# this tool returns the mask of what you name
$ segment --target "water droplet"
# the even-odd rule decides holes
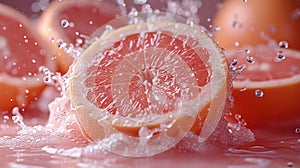
[[[19,26],[21,29],[23,26],[23,24],[20,23]]]
[[[67,46],[67,44],[61,40],[58,40],[57,46],[59,46],[57,47],[61,49],[62,48],[66,48]]]
[[[221,28],[218,26],[213,29],[215,33],[216,32],[220,31]]]
[[[286,41],[280,41],[278,45],[279,45],[280,48],[283,48],[287,49],[288,47],[288,42]]]
[[[52,43],[56,42],[55,41],[55,38],[53,37],[51,37],[49,41]]]
[[[91,21],[90,19],[89,24],[92,25],[93,23],[92,19]]]
[[[61,20],[61,25],[63,28],[67,28],[69,25],[70,24],[68,20],[64,19]]]
[[[247,56],[247,58],[246,59],[248,63],[253,64],[255,61],[253,57],[251,56]]]
[[[258,90],[255,90],[255,96],[258,97],[263,97],[264,96],[264,92],[260,89],[256,89]]]
[[[80,38],[78,38],[77,37],[76,42],[77,45],[81,45],[83,42],[84,41]]]
[[[237,42],[234,42],[234,46],[237,47],[239,46],[239,42],[235,41]]]
[[[9,120],[9,116],[5,115],[4,114],[3,119],[8,120]]]
[[[69,27],[73,28],[75,26],[74,22],[70,22],[69,25]]]
[[[137,4],[141,5],[147,3],[147,0],[134,0],[134,3]]]
[[[232,26],[233,28],[237,26],[238,22],[237,21],[233,21]]]
[[[295,131],[295,133],[298,133],[296,134],[300,133],[300,128],[296,128]]]
[[[113,30],[113,27],[110,25],[105,25],[105,29],[109,31]]]
[[[18,107],[14,107],[12,110],[12,115],[13,113],[12,119],[14,123],[15,123],[22,128],[25,128],[26,126],[23,121],[23,116],[21,115]]]
[[[245,53],[248,54],[250,54],[250,49],[245,49]]]
[[[229,67],[232,69],[236,66],[238,62],[237,58],[234,58],[230,63]]]
[[[244,87],[239,90],[242,92],[247,90],[247,87]]]
[[[27,88],[25,91],[26,95],[27,94],[30,92]]]
[[[232,71],[233,69],[236,74],[241,74],[244,69],[246,68],[246,65],[244,64],[240,65],[239,66],[232,69]]]
[[[287,168],[294,168],[294,163],[292,162],[287,162]]]
[[[275,62],[279,62],[285,59],[286,57],[284,52],[282,51],[278,51],[275,59]]]

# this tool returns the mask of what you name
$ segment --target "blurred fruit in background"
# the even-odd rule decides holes
[[[38,22],[38,30],[45,39],[50,42],[50,45],[55,52],[56,57],[58,66],[61,73],[66,73],[73,60],[72,56],[76,56],[76,50],[80,50],[85,43],[87,38],[96,30],[101,26],[113,19],[118,15],[120,15],[120,11],[118,7],[113,5],[110,1],[86,0],[67,0],[61,1],[57,0],[52,2],[42,14]]]
[[[47,67],[51,71],[55,71],[55,63],[52,59],[51,55],[49,55],[49,49],[46,42],[38,35],[28,18],[17,11],[5,5],[0,4],[0,77],[0,88],[1,92],[0,101],[0,111],[11,111],[13,107],[17,106],[21,109],[26,109],[28,105],[37,100],[45,85],[43,79],[43,75],[40,71],[41,66]]]
[[[290,0],[286,1],[282,0],[226,0],[217,13],[215,17],[213,26],[216,31],[214,33],[214,37],[220,44],[223,48],[233,48],[237,46],[250,45],[267,44],[274,39],[276,44],[282,41],[288,42],[289,48],[300,49],[300,0]]]

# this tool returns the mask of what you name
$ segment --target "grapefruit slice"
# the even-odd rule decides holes
[[[221,49],[205,34],[203,29],[185,24],[187,20],[168,14],[139,14],[121,17],[111,22],[107,26],[100,28],[97,34],[101,34],[83,53],[73,66],[70,87],[71,103],[76,117],[84,135],[91,141],[109,142],[107,149],[118,154],[137,157],[154,155],[169,149],[184,137],[186,133],[195,128],[201,139],[205,140],[213,133],[221,118],[225,107],[226,93],[229,86],[227,65],[225,57]]]
[[[235,105],[233,109],[233,113],[242,115],[250,129],[251,128],[265,127],[267,124],[278,125],[288,122],[291,122],[300,119],[300,105],[299,101],[300,89],[300,52],[295,50],[279,48],[264,45],[260,45],[255,47],[248,46],[238,51],[234,50],[230,50],[226,51],[226,55],[230,61],[237,59],[239,66],[244,65],[245,67],[243,71],[236,78],[233,83],[234,89],[233,93]]]
[[[86,38],[92,34],[95,30],[109,21],[115,18],[116,15],[120,14],[120,10],[107,1],[89,0],[65,0],[61,1],[57,0],[52,2],[46,10],[39,19],[38,25],[38,29],[44,38],[50,42],[50,46],[56,51],[56,57],[58,66],[60,72],[65,73],[69,68],[73,60],[72,53],[74,56],[73,50],[82,47],[85,43]]]
[[[39,68],[42,66],[48,67],[50,71],[55,71],[55,62],[51,60],[51,56],[49,55],[46,43],[38,36],[30,22],[30,20],[16,10],[4,5],[0,5],[0,81],[0,88],[1,92],[0,101],[0,111],[11,111],[13,107],[17,106],[21,109],[25,109],[31,102],[35,101],[43,89],[45,85],[43,81],[43,74],[39,72]]]

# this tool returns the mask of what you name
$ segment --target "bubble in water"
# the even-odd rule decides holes
[[[295,133],[298,133],[296,134],[300,133],[300,128],[296,128],[295,131]]]
[[[64,19],[61,20],[61,25],[63,28],[67,28],[70,24],[68,20]]]
[[[256,89],[258,90],[255,90],[255,96],[258,97],[263,97],[264,96],[264,92],[260,89]]]
[[[288,47],[288,42],[286,41],[280,41],[278,45],[279,45],[280,48],[283,48],[287,49]]]
[[[249,0],[243,0],[244,4],[245,3]]]

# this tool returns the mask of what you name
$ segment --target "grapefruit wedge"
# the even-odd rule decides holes
[[[29,19],[14,9],[4,5],[0,4],[0,88],[1,92],[0,101],[0,111],[11,111],[13,107],[19,106],[18,107],[24,110],[29,104],[36,100],[43,89],[45,85],[43,79],[43,74],[38,71],[41,66],[48,67],[50,71],[55,71],[55,62],[51,60],[51,56],[49,54],[46,42],[41,39],[34,30],[33,26],[31,24]]]
[[[66,73],[73,61],[73,56],[76,56],[76,52],[73,51],[79,50],[85,43],[85,40],[98,28],[116,17],[116,15],[120,14],[120,10],[112,5],[110,1],[88,0],[57,0],[50,3],[48,8],[44,11],[39,19],[38,25],[38,29],[41,34],[44,38],[50,42],[50,46],[56,51],[56,57],[58,66],[61,73]]]
[[[259,45],[256,47],[247,46],[238,50],[230,50],[226,51],[226,55],[230,61],[237,59],[237,66],[232,68],[236,69],[240,66],[244,66],[244,70],[235,78],[233,83],[234,89],[233,91],[234,103],[233,113],[242,115],[250,129],[251,128],[260,128],[268,126],[281,125],[288,125],[300,119],[300,105],[299,101],[300,89],[300,52],[292,49],[286,49],[264,45]]]
[[[112,152],[123,155],[137,157],[154,155],[169,149],[184,137],[193,128],[202,140],[207,139],[214,131],[223,115],[226,99],[227,91],[229,87],[227,63],[222,50],[204,32],[202,28],[186,24],[186,20],[169,14],[140,14],[121,17],[111,22],[106,26],[99,29],[94,41],[82,54],[75,63],[72,69],[70,87],[71,103],[78,122],[84,135],[91,141],[110,142],[105,147]]]

